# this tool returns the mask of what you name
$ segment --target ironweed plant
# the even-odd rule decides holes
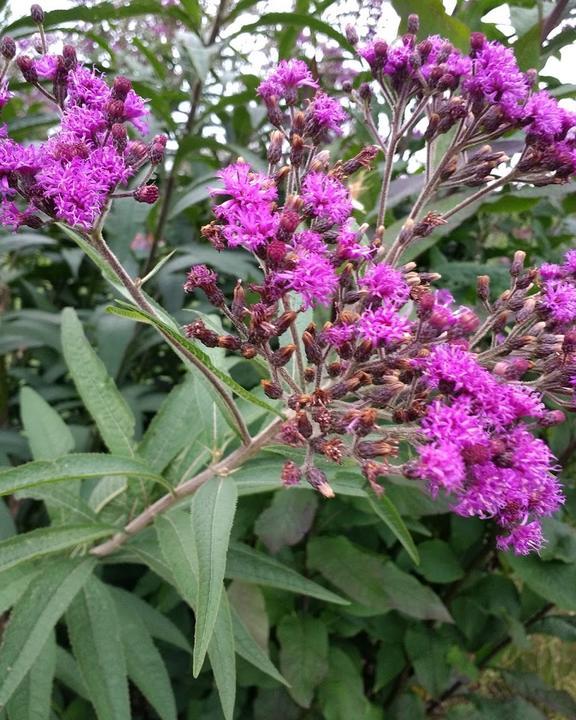
[[[362,78],[343,82],[347,100],[337,99],[302,59],[282,60],[256,89],[268,117],[267,170],[241,158],[218,170],[211,192],[213,218],[200,232],[219,254],[242,248],[259,268],[255,280],[239,280],[228,297],[218,272],[207,263],[192,265],[184,281],[184,292],[207,301],[213,311],[187,323],[176,322],[144,288],[166,263],[137,278],[107,244],[107,217],[116,203],[156,204],[162,192],[155,179],[168,147],[167,135],[148,136],[148,106],[125,75],[108,78],[80,58],[71,44],[53,53],[44,30],[44,11],[34,4],[30,15],[40,31],[34,54],[20,51],[9,35],[1,40],[0,110],[11,102],[22,80],[55,108],[60,122],[41,143],[20,142],[0,127],[0,224],[12,231],[56,228],[79,246],[120,296],[110,313],[152,326],[190,370],[190,378],[170,395],[138,444],[129,408],[94,353],[72,308],[62,314],[62,345],[68,369],[109,453],[72,452],[76,442],[59,416],[32,390],[21,398],[34,461],[0,471],[0,493],[44,502],[49,524],[0,542],[0,610],[7,612],[0,653],[0,716],[20,720],[37,701],[48,719],[53,692],[59,718],[75,693],[81,716],[120,720],[132,717],[218,717],[204,667],[207,655],[225,718],[252,716],[247,694],[235,711],[236,653],[260,692],[253,710],[261,717],[278,701],[285,717],[415,718],[447,712],[447,717],[541,717],[539,707],[573,715],[575,702],[565,693],[508,672],[513,697],[494,700],[469,692],[468,684],[505,646],[535,628],[575,639],[571,616],[547,617],[554,604],[574,610],[576,602],[562,586],[574,578],[572,530],[549,517],[562,511],[567,498],[558,477],[561,468],[547,441],[546,430],[566,422],[576,387],[576,249],[556,261],[529,268],[521,248],[508,260],[508,287],[493,292],[489,275],[478,276],[475,306],[458,303],[433,267],[420,268],[411,253],[463,211],[501,188],[565,186],[576,172],[576,116],[539,85],[536,71],[520,71],[512,49],[473,31],[467,53],[438,35],[420,36],[418,15],[407,17],[407,32],[391,43],[346,29],[347,40],[365,64]],[[315,534],[297,570],[322,574],[345,598],[239,539],[254,513],[249,505],[235,515],[238,497],[278,490],[256,523],[255,533],[272,553],[297,545],[312,528],[316,513],[327,523],[331,512],[351,514],[350,537]],[[393,235],[386,228],[393,174],[407,147],[418,137],[421,186]],[[179,649],[172,659],[204,678],[200,699],[190,704],[181,674],[174,685],[152,637]],[[198,391],[232,436],[207,455],[196,437],[204,421]],[[358,203],[354,184],[376,172],[382,165],[377,206],[372,214]],[[247,389],[222,363],[235,355],[252,364],[262,387]],[[334,138],[353,137],[359,126],[371,139],[352,156],[340,157],[332,150]],[[278,613],[279,672],[269,657],[267,606]],[[417,518],[446,512],[452,548]],[[259,585],[306,596],[298,611],[260,590]],[[328,647],[328,633],[344,638],[367,635],[351,654],[343,642]],[[188,640],[191,616],[168,618],[182,599],[193,612],[193,646]],[[117,567],[149,567],[126,587]],[[381,532],[363,550],[356,544],[377,523]],[[507,575],[515,569],[526,584],[522,595]],[[481,575],[496,563],[498,549],[505,572]],[[520,140],[510,158],[503,148],[511,135]],[[252,613],[265,617],[263,637]],[[63,614],[68,634],[54,631]],[[434,538],[416,544],[411,534]]]

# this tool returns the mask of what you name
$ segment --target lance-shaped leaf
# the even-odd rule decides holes
[[[98,525],[81,525],[77,526],[40,528],[11,538],[0,543],[0,573],[23,563],[29,562],[42,557],[69,549],[82,544],[90,543],[114,533],[114,528]]]
[[[93,577],[73,601],[65,616],[73,651],[90,698],[99,720],[127,720],[131,717],[128,687],[126,662],[121,635],[121,629],[114,601],[105,584]]]
[[[4,707],[33,665],[44,647],[53,628],[74,598],[88,580],[96,563],[91,557],[78,560],[68,560],[54,561],[44,574],[34,580],[28,590],[14,608],[0,648],[0,710]]]
[[[194,676],[199,675],[215,625],[222,593],[230,534],[236,508],[237,498],[236,486],[231,478],[217,477],[208,481],[197,491],[192,502],[191,510],[192,528],[197,556],[198,579],[194,652]]]
[[[129,478],[147,480],[169,487],[164,479],[150,470],[147,465],[137,460],[109,455],[94,453],[68,455],[53,461],[37,461],[0,471],[0,495],[12,494],[18,491],[47,484],[79,479],[98,478],[105,476],[125,476]]]
[[[53,630],[52,630],[36,660],[8,703],[8,715],[10,720],[49,720],[51,713],[51,699],[56,660],[56,644]]]
[[[20,403],[21,415],[25,433],[28,439],[32,454],[35,460],[51,460],[73,451],[75,444],[72,433],[56,411],[35,391],[27,387],[23,387],[20,394]]]
[[[419,554],[411,535],[394,504],[385,494],[378,498],[368,496],[368,502],[372,509],[387,526],[397,538],[415,564],[419,564]]]
[[[133,414],[101,361],[86,338],[81,322],[72,308],[65,308],[62,314],[62,347],[67,366],[80,396],[95,422],[103,440],[111,453],[130,457],[134,455],[133,441],[135,422]]]

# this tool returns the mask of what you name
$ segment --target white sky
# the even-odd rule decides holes
[[[556,77],[563,83],[573,83],[573,69],[576,64],[576,45],[563,49],[561,59],[551,58],[543,69],[542,74]],[[507,5],[503,4],[485,16],[488,21],[497,23],[506,34],[510,34],[511,30],[509,10]],[[392,38],[396,32],[397,21],[398,17],[389,3],[383,3],[383,14],[386,16],[383,21],[384,35],[388,29]],[[44,10],[64,9],[77,4],[72,0],[42,0],[40,4]],[[15,17],[28,11],[29,2],[21,0],[10,0],[8,4]],[[286,11],[286,0],[276,0],[269,5],[278,4],[277,11]],[[455,0],[443,0],[444,4],[448,10],[454,7]]]

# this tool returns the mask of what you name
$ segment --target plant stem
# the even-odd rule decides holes
[[[227,476],[234,470],[242,465],[259,450],[271,441],[283,422],[283,419],[276,419],[255,437],[251,439],[249,444],[238,448],[220,462],[210,466],[192,478],[181,483],[171,492],[164,495],[138,515],[121,531],[108,540],[92,548],[89,553],[98,557],[105,557],[116,551],[130,538],[150,525],[157,516],[167,511],[182,500],[191,495],[202,485],[215,476]]]
[[[248,445],[251,441],[251,437],[244,420],[233,399],[219,379],[210,369],[206,367],[184,346],[168,333],[164,332],[161,328],[157,328],[158,331],[171,346],[182,356],[199,370],[206,378],[214,388],[225,404],[233,417],[237,425],[243,444]],[[92,243],[139,308],[158,319],[158,313],[126,271],[118,259],[107,244],[100,232],[95,231],[91,237]]]

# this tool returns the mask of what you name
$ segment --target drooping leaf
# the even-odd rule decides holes
[[[329,654],[328,674],[319,688],[319,700],[324,720],[347,720],[353,717],[359,720],[368,720],[372,717],[370,704],[364,692],[364,684],[360,667],[358,663],[354,663],[347,653],[337,647],[331,647]]]
[[[193,499],[191,509],[192,531],[194,535],[198,566],[198,587],[194,649],[194,675],[197,676],[201,669],[214,627],[223,589],[229,540],[237,502],[237,492],[235,483],[229,478],[216,477],[206,482],[196,493]]]
[[[102,438],[111,453],[122,456],[130,457],[134,456],[133,440],[135,424],[133,414],[101,361],[87,340],[82,325],[73,309],[67,307],[62,314],[62,343],[64,357],[79,394],[95,422]]]
[[[421,563],[417,571],[428,581],[434,583],[451,583],[463,577],[464,573],[463,569],[449,544],[437,539],[425,541],[418,546],[418,550],[421,558]]]
[[[506,560],[511,566],[515,573],[535,592],[564,610],[576,611],[576,565],[569,565],[558,560],[545,562],[536,556],[521,557],[510,554],[506,556]]]
[[[328,671],[328,636],[326,627],[319,619],[304,615],[300,616],[293,615],[284,617],[277,629],[278,638],[280,643],[280,665],[282,673],[290,685],[289,692],[293,699],[302,707],[309,708],[312,702],[314,690],[325,677]]]
[[[449,643],[434,630],[423,625],[419,625],[408,630],[405,639],[405,645],[407,653],[412,662],[417,679],[431,695],[438,696],[446,686],[450,677],[450,667],[447,661],[447,654],[450,647]]]
[[[4,707],[32,666],[42,651],[53,628],[74,598],[88,580],[96,563],[91,557],[77,560],[64,560],[54,561],[50,564],[49,569],[34,581],[13,610],[10,622],[5,631],[0,651],[0,708]]]
[[[78,663],[83,680],[99,720],[129,720],[131,716],[128,688],[126,660],[121,633],[121,628],[113,598],[105,584],[93,576],[73,601],[66,614],[66,621],[74,655]]]

